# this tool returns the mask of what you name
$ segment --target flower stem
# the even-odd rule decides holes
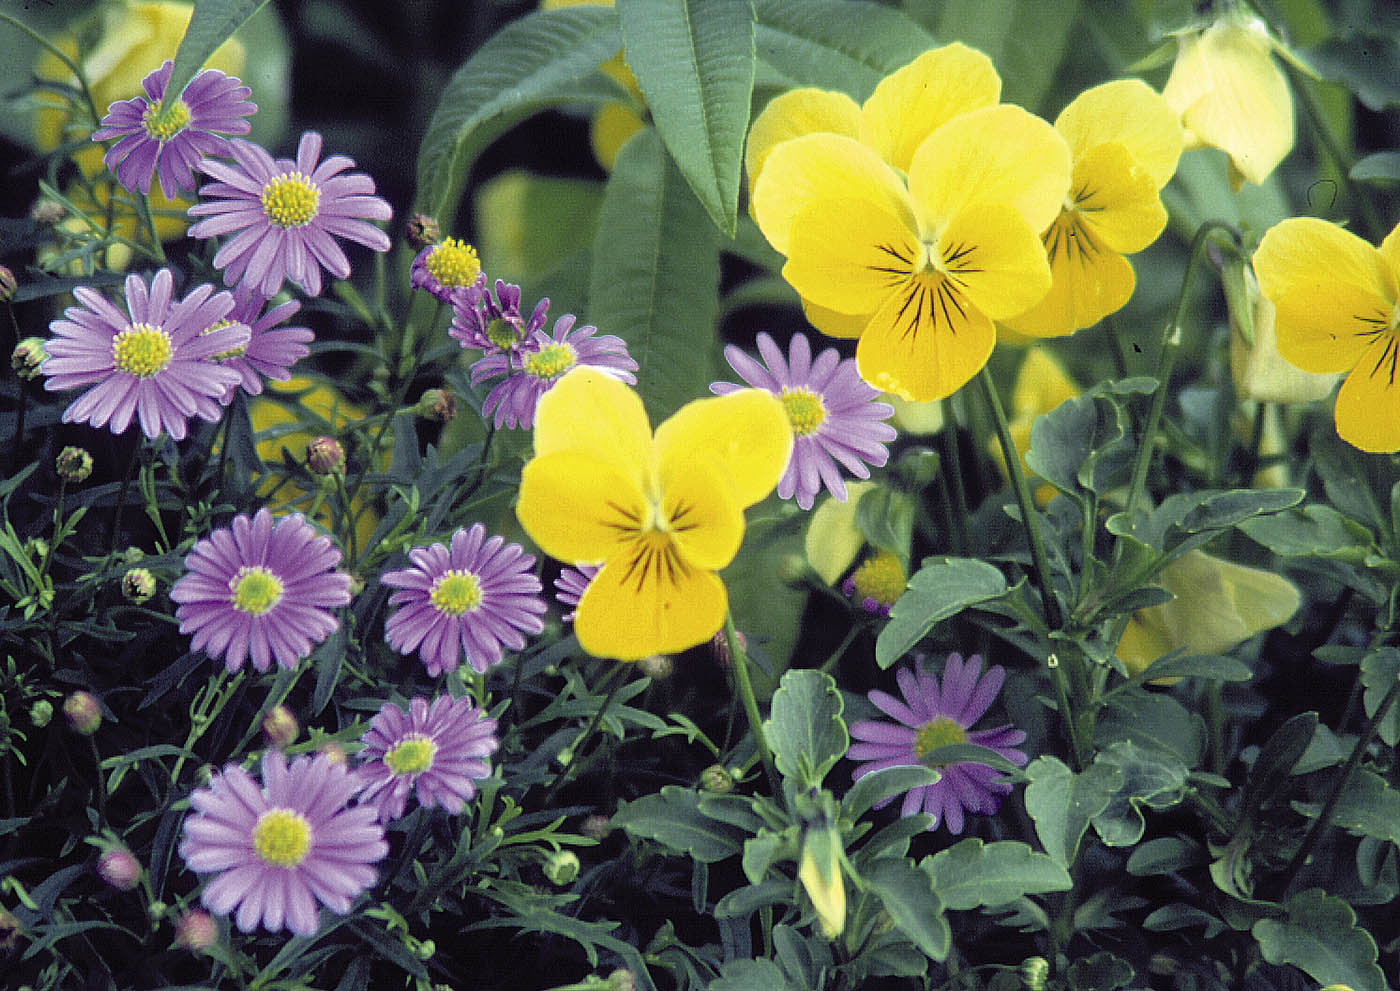
[[[725,614],[725,634],[731,656],[737,692],[744,707],[755,741],[756,751],[763,764],[775,799],[781,801],[783,793],[779,776],[762,725],[762,721],[747,668],[748,660],[746,652],[739,642],[731,614]]]
[[[545,793],[543,804],[547,806],[563,782],[570,777],[579,764],[579,751],[589,740],[600,724],[611,702],[627,679],[624,675],[628,668],[626,662],[616,662],[615,666],[604,678],[597,688],[601,689],[605,685],[610,685],[607,694],[589,723],[583,731],[567,749],[572,752],[568,762],[550,784]]]
[[[951,398],[941,400],[943,419],[942,437],[947,470],[942,473],[947,483],[946,488],[951,493],[953,516],[950,529],[954,538],[954,551],[959,554],[966,554],[970,546],[967,528],[971,515],[966,496],[966,486],[961,464],[956,416]]]

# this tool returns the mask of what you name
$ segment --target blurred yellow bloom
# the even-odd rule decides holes
[[[804,546],[807,560],[815,572],[829,585],[833,586],[854,562],[865,543],[865,536],[856,523],[858,505],[863,495],[877,487],[877,483],[870,481],[854,481],[847,483],[847,499],[841,502],[828,495],[810,515]]]
[[[1184,649],[1190,654],[1216,654],[1226,652],[1252,636],[1288,621],[1300,605],[1300,594],[1293,584],[1272,572],[1239,565],[1194,549],[1166,567],[1157,578],[1158,584],[1176,597],[1172,601],[1137,611],[1129,621],[1116,652],[1131,674],[1136,674],[1171,650]]]
[[[1093,325],[1128,302],[1135,287],[1135,272],[1124,256],[1142,250],[1156,240],[1168,219],[1158,193],[1175,172],[1182,141],[1179,121],[1162,97],[1141,81],[1128,79],[1103,84],[1081,93],[1061,112],[1054,126],[1066,140],[1074,160],[1070,195],[1043,238],[1054,281],[1050,292],[1038,305],[1004,323],[1016,332],[1041,337],[1062,336]]]
[[[1275,307],[1275,331],[1278,350],[1285,360],[1305,371],[1323,374],[1348,372],[1338,394],[1333,413],[1340,438],[1367,452],[1394,452],[1400,450],[1400,385],[1396,381],[1400,352],[1400,225],[1389,234],[1378,249],[1335,224],[1315,218],[1289,218],[1265,233],[1252,260],[1262,294]]]
[[[636,661],[655,653],[675,653],[708,640],[722,625],[729,605],[726,590],[716,572],[732,562],[744,537],[744,509],[771,493],[786,467],[794,440],[782,403],[768,392],[752,389],[688,403],[652,432],[640,397],[624,383],[585,365],[564,376],[540,401],[535,418],[533,458],[523,467],[516,513],[524,529],[543,551],[566,563],[603,565],[578,602],[574,625],[581,646],[593,655]]]
[[[627,140],[644,127],[645,123],[637,108],[645,106],[645,101],[634,75],[626,64],[624,51],[619,53],[600,66],[600,71],[621,85],[633,99],[631,103],[612,102],[603,104],[596,110],[590,122],[590,145],[597,161],[607,171],[611,171],[622,146]],[[541,0],[540,8],[545,10],[579,6],[614,6],[614,0]]]
[[[839,834],[829,826],[814,826],[806,830],[799,862],[798,877],[816,911],[821,931],[828,940],[833,940],[843,932],[846,916],[846,898],[839,859]]]
[[[1030,445],[1031,429],[1036,418],[1051,411],[1067,400],[1079,396],[1080,390],[1051,352],[1041,346],[1028,349],[1019,369],[1012,389],[1009,428],[1013,443],[1021,458],[1024,472],[1033,473],[1025,461]],[[1000,445],[994,437],[988,442],[987,449],[1005,476],[1008,468]],[[1037,487],[1034,493],[1035,500],[1043,506],[1053,498],[1057,490],[1047,483]]]
[[[1230,12],[1203,30],[1180,35],[1177,59],[1162,95],[1185,127],[1186,149],[1208,146],[1223,150],[1229,157],[1232,188],[1238,190],[1245,179],[1261,185],[1295,143],[1292,98],[1287,82],[1271,56],[1275,43],[1262,21],[1241,12]]]

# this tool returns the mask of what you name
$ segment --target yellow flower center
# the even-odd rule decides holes
[[[526,355],[522,362],[525,373],[542,380],[553,380],[576,365],[576,353],[570,345],[562,343],[552,343],[535,353]]]
[[[1082,200],[1074,205],[1065,207],[1042,236],[1049,262],[1053,265],[1062,254],[1071,262],[1086,265],[1088,260],[1104,253],[1104,248],[1095,238],[1081,216]]]
[[[261,193],[261,206],[270,222],[283,228],[294,228],[306,226],[317,216],[320,193],[318,187],[307,177],[298,171],[277,175],[265,185]]]
[[[413,735],[405,738],[385,754],[384,763],[395,776],[405,776],[421,774],[431,768],[437,747],[434,741],[425,737]]]
[[[279,578],[267,569],[259,566],[253,567],[241,567],[230,584],[234,609],[256,616],[263,615],[276,605],[283,593],[283,585]]]
[[[435,582],[429,596],[431,604],[441,612],[453,616],[459,616],[480,606],[482,599],[482,593],[479,581],[473,573],[463,570],[450,570]]]
[[[502,318],[496,318],[487,326],[486,335],[492,344],[503,350],[507,350],[519,341],[519,335],[515,326]]]
[[[473,246],[450,236],[434,247],[425,259],[425,266],[430,275],[444,288],[464,287],[470,285],[481,271],[478,255]]]
[[[276,867],[289,868],[298,866],[308,854],[312,838],[310,825],[306,818],[296,811],[283,808],[274,808],[262,814],[258,819],[252,831],[252,845],[257,856],[268,864]]]
[[[826,412],[820,395],[805,387],[790,388],[784,387],[780,396],[796,437],[812,435],[826,419]]]
[[[228,350],[211,355],[210,360],[221,363],[230,359],[244,356],[246,349],[245,345],[238,345]],[[233,325],[235,321],[228,319],[222,319],[201,332],[202,336],[227,327]]]
[[[892,606],[904,592],[907,579],[898,557],[890,552],[881,550],[877,552],[858,567],[851,577],[858,600],[872,599],[881,606]]]
[[[144,324],[132,324],[113,338],[113,355],[115,367],[138,378],[149,379],[168,367],[172,356],[171,340],[161,327]]]
[[[922,725],[916,732],[913,747],[915,755],[922,759],[939,747],[966,742],[967,738],[964,729],[953,720],[945,716],[941,716]]]
[[[163,142],[172,138],[187,126],[191,119],[190,111],[184,102],[177,99],[167,110],[161,100],[149,106],[143,114],[142,121],[143,128],[149,136]]]

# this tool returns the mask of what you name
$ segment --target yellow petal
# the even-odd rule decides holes
[[[781,142],[812,133],[829,132],[853,138],[857,137],[860,108],[850,97],[843,93],[812,88],[800,88],[781,94],[769,102],[752,124],[745,147],[745,165],[749,178],[750,194],[772,149]]]
[[[644,493],[631,473],[620,470],[616,464],[596,458],[590,451],[562,450],[535,456],[522,469],[516,514],[527,534],[546,554],[569,563],[598,563],[621,553],[620,547],[649,522],[651,512]]]
[[[666,528],[688,562],[703,569],[718,571],[732,561],[742,541],[745,527],[742,508],[737,504],[729,481],[711,460],[700,453],[669,448],[670,457],[664,458],[658,471],[663,495],[662,513]]]
[[[1244,268],[1245,300],[1241,305],[1250,307],[1254,342],[1247,343],[1235,314],[1231,312],[1230,358],[1232,375],[1237,397],[1265,403],[1297,403],[1318,400],[1330,394],[1338,379],[1338,373],[1320,374],[1304,371],[1283,358],[1276,346],[1276,309],[1273,303],[1259,292],[1257,282],[1249,269]]]
[[[1116,143],[1105,143],[1097,146],[1076,162],[1070,199],[1083,224],[1112,250],[1122,254],[1129,254],[1142,250],[1155,241],[1165,227],[1168,217],[1152,177],[1132,157],[1124,146]]]
[[[857,507],[862,496],[876,487],[876,483],[869,481],[847,482],[847,500],[842,502],[828,495],[812,512],[804,542],[804,547],[808,562],[827,585],[834,585],[854,562],[865,542],[864,534],[856,524]]]
[[[1075,213],[1064,213],[1045,235],[1053,281],[1050,291],[1041,301],[1025,312],[1004,320],[1006,326],[1016,332],[1042,338],[1062,336],[1095,324],[1127,303],[1135,287],[1135,274],[1129,262],[1098,239],[1088,227],[1076,223],[1080,216]]]
[[[772,148],[753,187],[752,214],[770,244],[779,252],[789,256],[790,230],[794,219],[813,202],[843,199],[865,201],[884,213],[906,220],[906,226],[914,228],[913,207],[902,180],[871,150],[852,138],[822,132],[791,139]]]
[[[1026,223],[1019,212],[1011,206],[993,202],[979,202],[959,212],[944,229],[937,246],[937,252],[948,278],[976,308],[993,320],[1003,319],[1023,311],[1040,300],[1051,287],[1051,273],[1040,237]]]
[[[1339,391],[1334,412],[1338,436],[1363,451],[1378,453],[1392,453],[1400,450],[1400,384],[1397,380],[1397,355],[1400,351],[1400,340],[1393,331],[1379,335],[1366,349]]]
[[[732,490],[736,504],[742,509],[766,497],[775,488],[789,461],[793,444],[791,423],[780,401],[770,393],[757,389],[746,389],[728,395],[691,401],[658,427],[654,441],[659,477],[666,478],[688,459],[708,460],[726,478]]]
[[[1261,291],[1276,307],[1277,347],[1286,360],[1307,371],[1322,373],[1346,371],[1355,365],[1378,329],[1388,325],[1397,297],[1396,274],[1379,251],[1357,236],[1333,224],[1316,218],[1289,218],[1265,233],[1252,261]]]
[[[1400,224],[1397,224],[1382,242],[1379,250],[1387,265],[1391,271],[1400,275]]]
[[[727,609],[727,593],[717,574],[689,565],[674,548],[648,547],[638,540],[635,554],[609,561],[591,581],[580,600],[574,622],[574,630],[583,649],[596,656],[632,661],[658,653],[675,653],[704,642],[721,628]],[[659,534],[652,539],[666,540]]]
[[[1130,617],[1116,650],[1116,655],[1125,665],[1130,675],[1138,674],[1160,657],[1174,649],[1166,632],[1162,618],[1152,609],[1139,611]]]
[[[1045,230],[1058,214],[1070,189],[1071,155],[1063,137],[1045,121],[1014,105],[1000,105],[966,113],[941,126],[916,149],[909,168],[909,192],[919,209],[922,222],[939,228],[970,203],[986,202],[1010,205],[1019,211],[1036,234]]]
[[[1017,374],[1011,396],[1012,413],[1015,418],[1034,417],[1051,411],[1066,401],[1079,395],[1079,390],[1062,365],[1046,347],[1029,348]]]
[[[535,415],[534,450],[537,457],[557,451],[570,450],[588,454],[603,463],[610,464],[631,481],[631,488],[647,491],[651,457],[652,434],[641,398],[627,385],[596,369],[581,365],[565,375],[539,400]]]
[[[837,312],[855,316],[873,313],[916,272],[926,265],[927,251],[906,218],[883,211],[868,201],[848,199],[814,202],[792,222],[790,256],[781,273],[806,301]]]
[[[1131,157],[1151,176],[1156,188],[1161,189],[1175,172],[1182,147],[1182,131],[1178,116],[1161,95],[1140,80],[1124,79],[1103,84],[1084,91],[1065,108],[1055,122],[1055,127],[1065,137],[1076,163],[1098,145],[1112,142],[1122,145]]]
[[[611,171],[624,144],[644,127],[644,121],[631,106],[622,103],[612,102],[601,105],[590,121],[589,134],[590,145],[596,159],[605,170]]]
[[[846,339],[856,339],[862,334],[869,321],[871,313],[847,314],[818,305],[804,298],[802,302],[803,311],[809,323],[827,336]]]
[[[908,171],[915,149],[936,129],[960,114],[997,104],[1000,97],[1001,82],[990,59],[983,53],[958,42],[928,52],[883,79],[859,112],[859,137],[862,142],[876,150],[885,161],[902,171]]]

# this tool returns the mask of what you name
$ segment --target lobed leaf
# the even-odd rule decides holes
[[[988,563],[974,559],[938,557],[926,559],[919,571],[910,578],[907,590],[893,606],[890,619],[878,636],[875,656],[881,668],[887,668],[917,644],[937,623],[958,613],[970,606],[1004,594],[1007,590],[1006,580],[1000,570]]]
[[[925,869],[932,874],[936,891],[946,909],[961,910],[1005,904],[1028,894],[1068,890],[1072,884],[1067,868],[1051,857],[1034,851],[1022,842],[1009,840],[986,843],[973,836],[935,854],[926,863]]]
[[[941,961],[947,957],[951,944],[951,931],[942,910],[942,903],[930,875],[904,858],[880,858],[862,870],[861,878],[879,897],[900,931],[933,960]]]
[[[706,816],[700,809],[700,794],[691,789],[669,784],[655,794],[645,795],[633,801],[622,804],[612,818],[613,825],[621,827],[633,836],[651,839],[677,853],[685,854],[702,863],[716,862],[739,852],[744,838],[740,830]]]
[[[1383,973],[1376,963],[1378,947],[1370,934],[1357,926],[1355,913],[1344,900],[1326,894],[1322,889],[1309,889],[1289,899],[1286,919],[1261,919],[1253,925],[1252,932],[1265,959],[1272,963],[1294,965],[1320,984],[1346,985],[1354,991],[1385,991],[1387,986]]]
[[[1122,769],[1113,765],[1094,763],[1077,775],[1055,756],[1039,756],[1024,769],[1029,780],[1024,797],[1027,812],[1034,822],[1038,838],[1050,857],[1063,868],[1074,864],[1081,839],[1091,821],[1106,809],[1111,799],[1122,785]]]
[[[778,770],[795,784],[804,789],[818,786],[826,774],[845,753],[849,745],[847,729],[841,715],[844,703],[833,679],[823,672],[811,669],[798,669],[785,672],[771,703],[770,718],[763,724]]]

